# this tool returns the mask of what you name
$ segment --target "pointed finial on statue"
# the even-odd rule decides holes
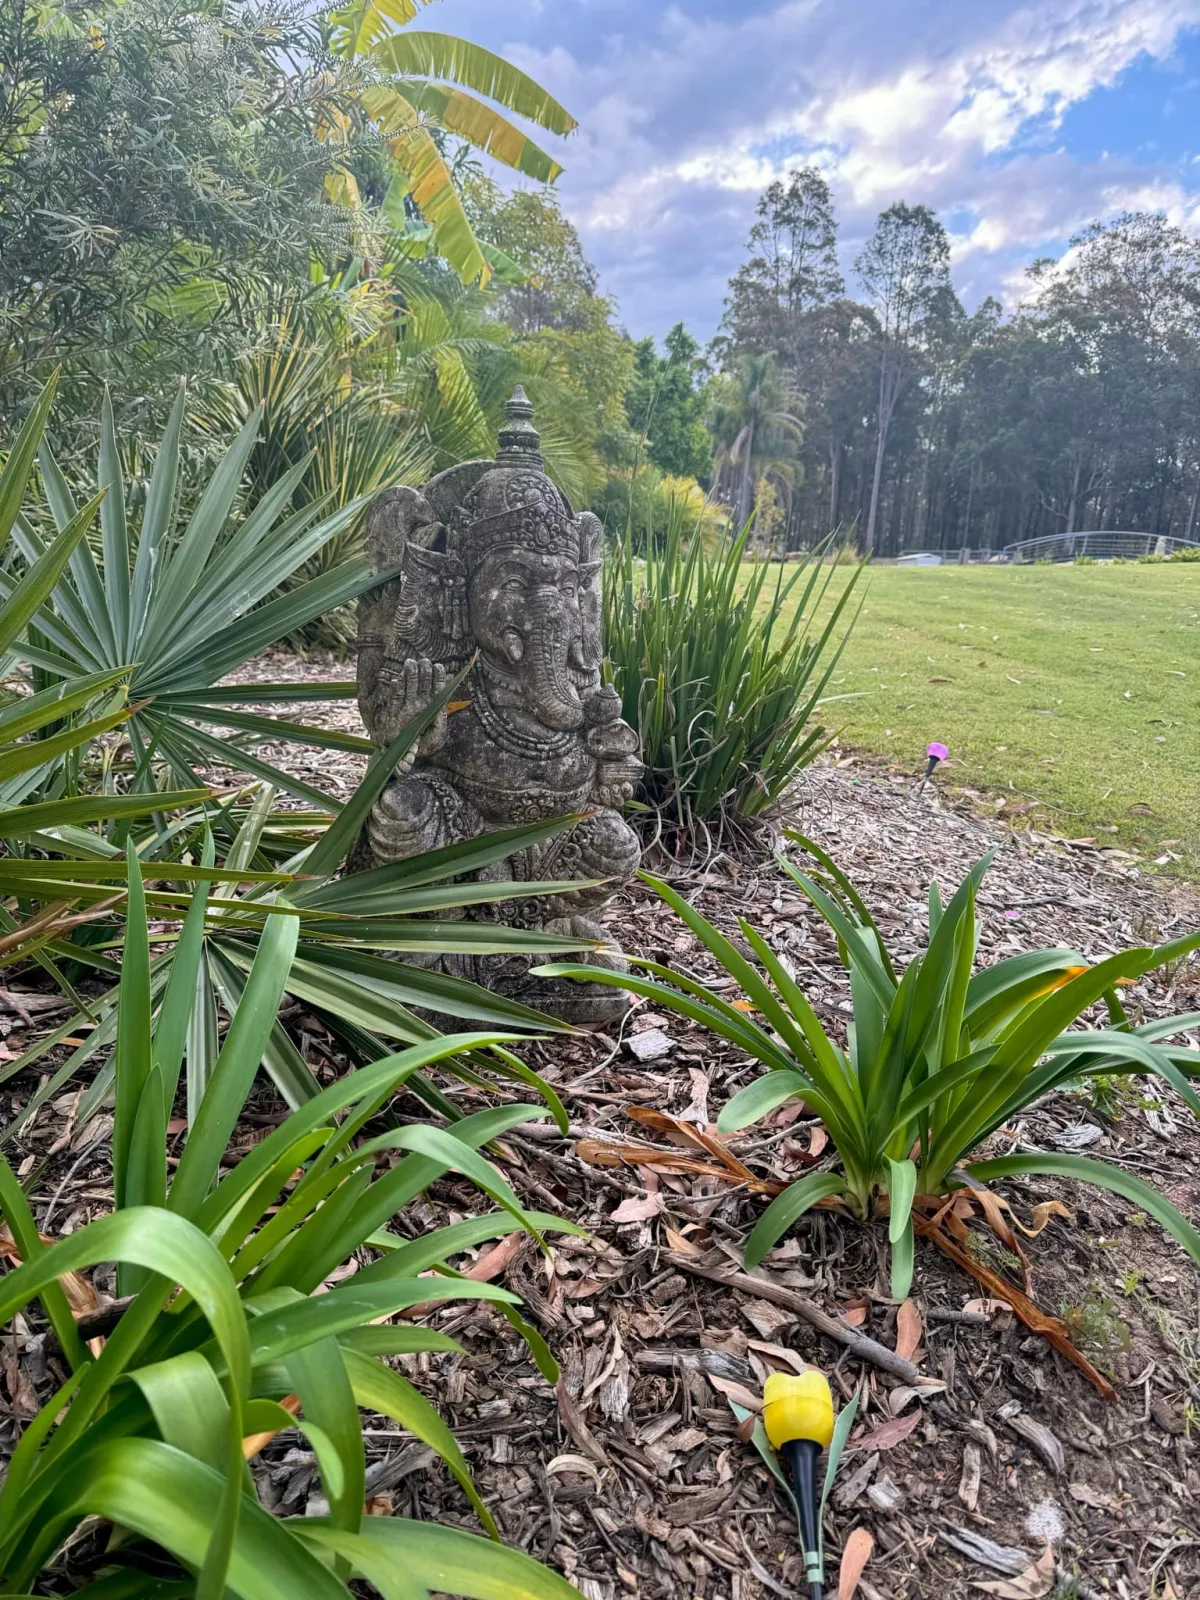
[[[498,463],[505,465],[521,465],[541,472],[543,464],[540,448],[540,438],[532,423],[534,409],[522,386],[518,384],[506,405],[506,422],[499,432]]]

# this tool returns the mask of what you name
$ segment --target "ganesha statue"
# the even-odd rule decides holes
[[[581,820],[543,843],[528,846],[482,876],[531,886],[531,893],[471,909],[470,916],[589,942],[606,938],[595,914],[640,863],[639,841],[620,813],[642,774],[637,735],[622,718],[620,696],[601,681],[601,524],[590,512],[577,516],[545,472],[531,406],[519,387],[508,404],[496,461],[471,461],[439,474],[420,491],[399,487],[377,496],[366,521],[367,556],[374,570],[395,572],[359,602],[358,699],[371,741],[385,749],[407,722],[441,696],[448,681],[467,668],[460,697],[438,715],[376,802],[360,840],[356,865],[382,865],[495,830],[578,814]],[[537,980],[528,955],[443,955],[440,967],[573,1022],[605,1022],[624,1009],[624,995],[610,986]],[[595,882],[551,895],[532,887],[562,880]],[[619,955],[607,949],[587,958],[623,970]]]

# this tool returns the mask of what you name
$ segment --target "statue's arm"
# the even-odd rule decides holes
[[[365,593],[358,602],[358,704],[368,734],[378,745],[389,742],[381,729],[380,715],[392,698],[385,679],[381,685],[381,674],[396,648],[397,616],[402,600],[403,576],[394,570],[400,566],[410,539],[425,544],[438,526],[435,514],[423,496],[411,488],[396,488],[379,494],[368,511],[363,537],[369,566],[382,573],[390,570],[395,574]]]

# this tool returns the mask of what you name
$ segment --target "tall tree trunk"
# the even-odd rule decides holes
[[[1196,518],[1198,502],[1200,498],[1200,482],[1198,482],[1191,497],[1188,516],[1184,537],[1187,541],[1192,539]]]
[[[841,485],[841,463],[843,446],[839,443],[835,444],[831,438],[829,451],[830,461],[830,531],[835,530],[839,524],[838,514]]]
[[[754,487],[753,464],[754,426],[752,421],[747,426],[747,433],[745,447],[745,455],[739,499],[738,530],[743,529],[749,520],[753,506],[753,491]]]
[[[870,553],[874,548],[876,524],[880,494],[887,430],[881,419],[877,434],[877,443],[867,524],[863,544],[864,553]]]
[[[972,462],[969,472],[968,485],[968,492],[965,511],[964,529],[960,547],[970,549],[970,530],[973,498],[975,483],[976,463]]]
[[[1075,524],[1079,486],[1082,467],[1081,462],[1077,459],[1073,476],[1066,531],[1067,534],[1073,534],[1075,530]]]
[[[877,439],[872,486],[867,525],[863,546],[864,553],[868,554],[874,549],[885,453],[891,418],[898,392],[898,380],[892,372],[886,345],[881,357],[877,429]]]

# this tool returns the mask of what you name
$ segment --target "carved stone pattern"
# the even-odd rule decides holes
[[[636,869],[640,854],[636,838],[617,809],[632,793],[641,773],[636,733],[621,720],[619,699],[600,683],[599,521],[588,513],[578,516],[544,472],[530,404],[519,389],[511,399],[496,461],[468,463],[442,474],[422,489],[385,490],[367,516],[366,543],[373,564],[403,573],[364,596],[359,609],[359,701],[371,738],[380,747],[429,702],[440,685],[477,653],[463,693],[465,707],[439,717],[420,743],[414,761],[393,776],[364,829],[355,865],[379,865],[501,828],[583,812],[583,819],[564,834],[522,851],[481,876],[515,882],[606,880],[602,886],[504,901],[467,910],[468,917],[590,939],[603,937],[593,914]],[[606,986],[551,983],[531,977],[529,957],[440,957],[439,966],[571,1020],[607,1022],[625,1006],[621,992]],[[618,954],[590,957],[624,969]]]

